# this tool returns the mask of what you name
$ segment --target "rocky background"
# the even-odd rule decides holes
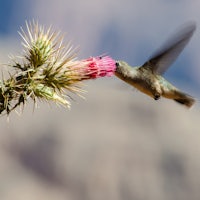
[[[200,196],[200,123],[200,109],[198,103],[190,110],[183,107],[172,101],[163,99],[155,101],[144,95],[135,91],[115,78],[90,81],[85,88],[89,91],[86,95],[86,100],[75,97],[76,101],[74,102],[70,111],[54,106],[56,105],[38,102],[38,107],[33,112],[33,104],[29,103],[19,117],[16,113],[11,114],[8,122],[6,116],[0,118],[1,133],[0,140],[0,195],[2,200],[30,200],[34,199],[43,200],[98,200],[103,199],[118,200],[169,200],[198,200]]]
[[[200,107],[198,99],[200,99],[200,60],[199,51],[200,31],[199,0],[182,1],[150,0],[126,0],[122,1],[110,0],[50,0],[46,1],[36,0],[0,0],[0,63],[7,63],[9,54],[19,55],[22,53],[21,40],[17,32],[25,24],[25,20],[36,20],[47,27],[51,25],[57,30],[66,33],[65,41],[71,40],[75,47],[80,45],[78,57],[82,59],[106,53],[115,59],[125,60],[134,66],[143,64],[154,51],[181,25],[190,20],[197,21],[197,29],[191,41],[178,59],[164,76],[181,89],[197,98],[197,102],[193,108],[189,110],[172,101],[163,99],[155,101],[128,86],[114,77],[87,82],[85,100],[75,96],[71,110],[38,101],[38,108],[33,109],[33,103],[29,101],[21,114],[13,113],[8,117],[0,116],[0,200],[161,200],[200,200]]]

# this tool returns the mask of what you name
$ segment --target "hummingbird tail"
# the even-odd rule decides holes
[[[174,98],[175,101],[179,103],[188,107],[189,108],[195,103],[195,99],[189,95],[179,91],[177,91],[176,96],[176,98]]]

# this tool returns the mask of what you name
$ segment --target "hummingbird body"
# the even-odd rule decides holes
[[[184,93],[167,81],[162,75],[166,70],[176,59],[181,52],[189,41],[193,33],[196,28],[196,25],[192,23],[185,27],[177,34],[173,37],[153,56],[146,62],[142,66],[132,67],[127,63],[123,61],[116,61],[116,68],[115,75],[122,80],[136,88],[140,91],[153,98],[157,101],[161,96],[166,98],[175,100],[175,101],[188,107],[190,107],[194,104],[195,100],[189,95]]]
[[[131,85],[140,91],[151,97],[156,100],[158,100],[161,96],[170,99],[172,99],[178,102],[187,106],[187,107],[191,107],[194,103],[194,99],[190,96],[182,92],[177,88],[170,83],[163,77],[161,75],[155,74],[150,71],[147,69],[140,67],[133,67],[129,66],[126,62],[122,61],[117,61],[116,66],[117,64],[116,72],[115,70],[115,75],[122,80]]]

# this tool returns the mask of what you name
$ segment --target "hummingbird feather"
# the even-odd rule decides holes
[[[147,62],[144,63],[142,67],[145,68],[149,68],[151,69],[153,73],[160,75],[164,73],[177,58],[180,54],[184,48],[188,43],[192,36],[196,28],[196,26],[195,22],[191,22],[187,24],[186,24],[170,38],[166,41],[166,43],[154,53]]]

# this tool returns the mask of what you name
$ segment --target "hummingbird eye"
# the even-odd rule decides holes
[[[119,66],[119,62],[117,62],[114,64],[118,67]]]

